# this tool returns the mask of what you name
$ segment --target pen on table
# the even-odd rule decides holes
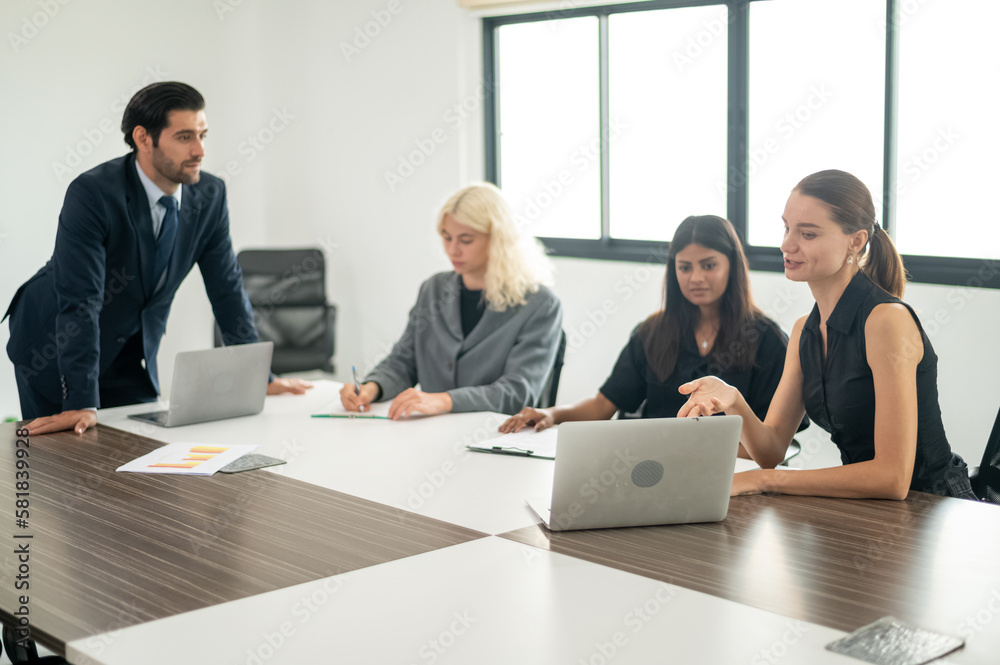
[[[373,419],[390,420],[389,416],[384,416],[368,414],[362,414],[313,414],[309,417],[316,418],[335,418],[358,419]]]

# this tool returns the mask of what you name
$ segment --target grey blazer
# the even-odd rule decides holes
[[[543,386],[554,362],[560,337],[562,320],[561,303],[551,290],[541,285],[536,293],[528,294],[526,304],[498,312],[487,307],[480,320],[467,337],[463,337],[460,313],[460,276],[453,272],[441,272],[421,284],[416,304],[410,312],[406,329],[390,353],[364,380],[377,382],[382,388],[381,400],[390,400],[404,390],[417,384],[426,392],[448,392],[453,400],[453,412],[492,411],[510,414],[538,403]]]

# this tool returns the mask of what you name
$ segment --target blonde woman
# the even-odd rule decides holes
[[[343,405],[349,410],[366,410],[371,402],[393,400],[388,415],[394,420],[418,413],[429,415],[451,412],[493,411],[511,414],[537,403],[555,358],[561,331],[561,302],[544,284],[550,281],[551,266],[535,239],[520,235],[508,205],[497,187],[485,183],[469,185],[449,198],[437,216],[437,229],[454,270],[436,274],[421,285],[416,303],[410,312],[407,328],[388,356],[365,377],[359,394],[350,383],[340,392]]]

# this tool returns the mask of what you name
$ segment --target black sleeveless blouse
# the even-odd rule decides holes
[[[874,456],[875,394],[872,373],[867,361],[865,331],[866,320],[877,304],[898,303],[907,307],[920,330],[924,356],[917,367],[918,425],[916,455],[910,489],[943,495],[972,498],[966,463],[952,452],[944,431],[938,399],[937,380],[937,357],[913,309],[875,284],[859,270],[844,292],[827,322],[827,355],[823,361],[819,306],[814,307],[801,332],[799,350],[803,381],[803,397],[808,417],[831,434],[845,464],[871,460]]]

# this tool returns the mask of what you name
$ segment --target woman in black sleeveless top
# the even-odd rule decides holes
[[[904,499],[910,489],[973,499],[965,462],[951,451],[942,425],[937,392],[937,357],[913,310],[899,299],[906,284],[902,261],[890,238],[876,224],[871,193],[857,178],[841,171],[823,171],[804,178],[791,193],[784,212],[785,238],[781,246],[787,278],[807,282],[817,302],[811,313],[795,322],[782,377],[764,423],[755,417],[738,391],[714,376],[696,380],[680,388],[690,397],[678,415],[695,416],[721,412],[743,416],[742,444],[763,469],[735,475],[732,494],[758,493],[763,491],[838,497]],[[805,410],[811,419],[829,432],[841,453],[843,467],[796,471],[776,470]]]

